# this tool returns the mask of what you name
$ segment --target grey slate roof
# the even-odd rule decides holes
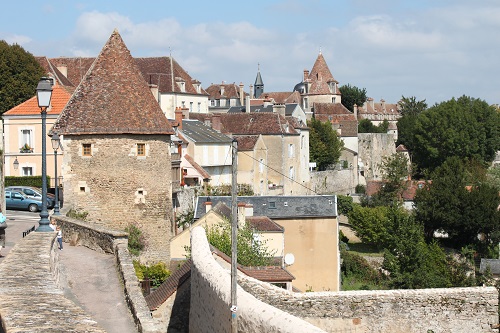
[[[316,196],[238,196],[236,201],[253,205],[254,216],[266,216],[273,219],[301,217],[337,217],[336,195],[318,195]],[[195,209],[195,219],[199,218],[205,214],[205,202],[210,201],[213,208],[218,202],[223,202],[226,206],[231,207],[231,196],[211,196],[213,197],[202,196],[198,197]],[[275,208],[272,208],[273,202]]]
[[[201,143],[231,143],[233,139],[228,136],[218,132],[201,122],[197,120],[184,119],[182,122],[182,134],[186,137],[190,139],[194,142]]]

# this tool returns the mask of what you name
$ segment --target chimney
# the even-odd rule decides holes
[[[285,105],[281,104],[276,104],[274,105],[273,106],[273,112],[275,112],[285,117],[285,109],[286,109]]]
[[[248,94],[250,94],[250,98],[254,98],[254,94],[253,85],[250,85],[249,88],[250,93]]]
[[[251,204],[246,204],[245,209],[245,216],[253,216],[253,205]]]
[[[240,103],[243,107],[245,99],[244,90],[243,91],[244,86],[242,82],[240,82],[239,87],[239,91]]]
[[[218,132],[220,133],[221,131],[221,118],[220,114],[213,114],[212,117],[212,128]]]
[[[220,95],[223,96],[225,91],[224,81],[220,86]]]
[[[368,102],[372,109],[373,111],[374,109],[374,99],[372,98],[368,98]]]
[[[382,99],[380,100],[381,104],[382,111],[386,110],[385,109],[385,101],[386,100]]]
[[[246,112],[250,112],[250,97],[251,99],[250,95],[247,95],[246,97],[245,106],[245,110]]]
[[[149,87],[156,101],[158,102],[158,85],[154,84],[149,84]]]
[[[179,124],[178,130],[182,130],[182,126],[183,114],[182,110],[181,110],[177,107],[175,111],[175,119]]]
[[[307,81],[309,74],[309,70],[305,69],[304,69],[304,78],[303,80],[304,82]]]
[[[205,208],[205,212],[207,213],[212,209],[212,205],[211,198],[209,197],[207,197],[205,204],[204,202]]]
[[[358,107],[355,103],[353,107],[354,115],[357,121],[358,113]]]
[[[242,202],[239,202],[237,205],[237,217],[238,225],[239,227],[243,227],[245,222],[245,218],[246,204]]]
[[[67,66],[66,64],[62,64],[58,66],[57,65],[57,69],[67,78]]]

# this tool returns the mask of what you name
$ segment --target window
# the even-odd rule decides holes
[[[92,153],[91,144],[83,144],[82,147],[82,155],[85,156],[92,156]]]
[[[182,108],[185,108],[185,101],[182,101],[181,104],[182,104]]]
[[[143,143],[138,143],[137,146],[137,156],[145,156],[146,154],[145,144]]]
[[[294,168],[292,165],[289,169],[289,178],[293,180],[294,178]]]
[[[276,209],[276,202],[274,201],[270,201],[269,204],[269,209]]]
[[[289,157],[294,157],[294,146],[293,144],[289,144],[289,146],[288,153]]]
[[[201,102],[198,102],[198,112],[201,112]]]
[[[308,104],[308,99],[306,98],[304,98],[304,109],[307,109],[309,107]]]
[[[259,161],[259,173],[263,173],[264,171],[264,159],[261,158]]]
[[[32,143],[31,145],[32,130],[28,129],[25,129],[21,130],[21,142],[22,146],[26,145],[31,147]]]
[[[190,112],[193,112],[193,102],[190,102],[190,109],[189,107]]]
[[[31,176],[33,175],[32,168],[33,167],[23,167],[22,170],[22,175],[25,176]]]

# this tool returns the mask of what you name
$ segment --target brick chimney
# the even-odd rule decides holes
[[[240,105],[242,105],[243,106],[245,101],[245,97],[244,90],[243,91],[244,86],[242,82],[241,81],[239,85],[239,89]]]
[[[158,85],[154,84],[149,84],[149,87],[156,101],[158,102]]]
[[[239,227],[243,227],[245,223],[245,219],[246,215],[245,213],[246,209],[246,204],[242,202],[239,202],[237,205],[237,212],[238,218],[237,216],[238,225]]]
[[[355,103],[353,107],[354,115],[357,121],[358,113],[358,107]]]
[[[384,111],[386,108],[385,104],[385,100],[383,99],[380,100],[381,104],[382,111]]]
[[[207,213],[212,209],[212,205],[211,198],[209,197],[207,197],[207,201],[204,203],[205,207],[205,212]]]
[[[213,114],[212,117],[212,128],[216,131],[220,133],[221,131],[221,123],[220,114]]]
[[[175,119],[179,124],[178,130],[182,130],[182,121],[184,117],[183,118],[183,113],[181,109],[177,107],[175,111]]]
[[[304,78],[303,80],[304,82],[307,81],[309,74],[309,70],[305,69],[304,69]]]

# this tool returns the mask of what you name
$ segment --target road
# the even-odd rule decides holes
[[[117,272],[114,255],[99,253],[82,246],[71,246],[67,243],[63,243],[63,249],[59,254],[60,266],[60,284],[66,297],[81,307],[104,329],[109,333],[136,333],[137,331],[131,315],[126,304],[122,285]],[[39,213],[33,213],[22,211],[7,210],[6,246],[0,253],[5,257],[0,257],[0,263],[4,259],[15,244],[22,239],[22,233],[33,226],[38,227]]]

